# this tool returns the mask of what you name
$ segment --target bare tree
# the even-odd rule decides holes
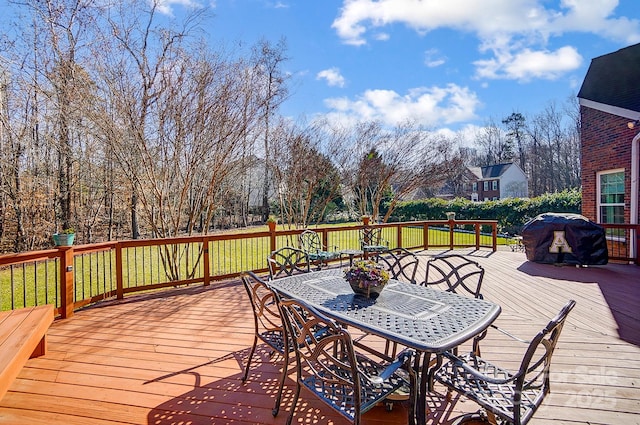
[[[281,213],[284,222],[296,226],[307,227],[313,220],[317,224],[323,220],[329,204],[339,197],[340,180],[337,170],[333,164],[329,154],[323,152],[323,129],[317,125],[312,125],[302,129],[281,120],[273,148],[279,153],[272,159],[273,173]]]
[[[253,60],[255,64],[254,71],[258,81],[257,92],[262,105],[263,117],[262,115],[264,150],[264,160],[265,164],[263,190],[263,220],[266,221],[269,215],[269,202],[270,190],[271,151],[270,142],[271,136],[270,127],[274,114],[278,107],[288,96],[288,90],[285,83],[288,77],[281,68],[282,64],[287,60],[286,53],[286,41],[282,38],[275,46],[266,40],[261,40],[253,49]]]
[[[446,140],[439,139],[415,123],[408,121],[399,124],[389,130],[382,128],[379,123],[373,122],[360,123],[342,136],[345,154],[339,162],[344,184],[355,195],[354,199],[358,212],[363,215],[370,215],[374,221],[379,219],[382,202],[387,202],[386,212],[382,220],[387,221],[399,201],[412,195],[418,188],[440,185],[459,162],[452,152],[453,144]]]

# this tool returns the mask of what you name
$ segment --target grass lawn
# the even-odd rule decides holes
[[[201,242],[130,248],[123,250],[123,281],[126,288],[187,279],[202,279],[203,269],[200,255]],[[1,268],[0,273],[0,310],[51,303],[60,307],[59,282],[59,262],[55,259],[45,261],[32,262]],[[250,270],[265,269],[267,265],[266,259],[271,250],[268,236],[233,240],[212,241],[209,247],[211,276],[230,274]],[[74,263],[76,301],[116,290],[115,251],[76,255]],[[321,228],[355,227],[349,230],[328,232],[328,250],[358,249],[360,245],[357,223],[325,225]],[[402,230],[402,247],[419,247],[423,245],[422,237],[423,231],[422,226],[404,226]],[[449,232],[434,229],[429,229],[429,245],[449,245]],[[467,245],[474,243],[475,234],[471,233],[455,232],[454,244]],[[389,242],[389,246],[395,247],[398,235],[396,227],[383,228],[383,238]],[[277,236],[276,243],[278,247],[297,245],[296,235]],[[223,231],[223,233],[247,234],[266,231],[266,226],[256,226],[248,229]],[[491,235],[482,235],[480,244],[491,245]],[[499,236],[497,244],[505,244],[509,241]],[[279,224],[277,230],[293,230]]]

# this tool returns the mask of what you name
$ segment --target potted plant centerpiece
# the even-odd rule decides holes
[[[62,232],[53,234],[52,236],[55,246],[72,246],[75,236],[75,232],[73,228],[65,228]]]
[[[382,291],[389,279],[389,274],[382,266],[370,260],[355,261],[352,266],[344,270],[345,274],[345,278],[349,283],[355,294],[363,295],[368,298],[377,298]]]

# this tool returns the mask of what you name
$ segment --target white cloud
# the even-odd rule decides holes
[[[332,119],[344,121],[378,120],[387,125],[394,125],[407,120],[413,120],[425,126],[432,126],[444,123],[448,124],[465,121],[476,118],[475,113],[480,104],[476,94],[465,87],[450,84],[445,87],[422,87],[411,89],[406,95],[401,95],[391,90],[367,90],[355,99],[341,98],[334,98],[326,99],[325,103],[332,111],[329,115]]]
[[[496,50],[494,58],[487,60],[481,60],[474,62],[477,68],[477,76],[481,78],[498,79],[509,79],[523,81],[528,81],[532,79],[544,79],[553,80],[568,72],[575,70],[582,64],[582,58],[575,48],[567,45],[554,51],[540,50],[536,51],[526,48],[515,53],[503,50]]]
[[[169,16],[174,16],[173,11],[173,5],[181,6],[190,9],[198,9],[203,7],[203,5],[197,1],[189,0],[157,0],[157,8],[159,13]],[[215,7],[215,3],[213,3],[213,7]]]
[[[345,87],[345,78],[340,74],[340,70],[334,66],[333,68],[327,69],[319,72],[315,78],[319,80],[322,79],[326,80],[329,86]]]
[[[425,58],[424,62],[426,66],[431,68],[436,67],[443,65],[446,61],[445,57],[441,55],[438,49],[430,49],[425,52]]]
[[[397,23],[403,24],[419,32],[423,33],[439,28],[452,28],[475,33],[481,38],[492,38],[497,34],[508,34],[515,35],[532,34],[545,37],[552,33],[561,33],[567,31],[577,31],[597,34],[623,41],[637,40],[640,35],[640,23],[639,19],[617,18],[610,17],[618,5],[618,0],[585,1],[581,0],[561,0],[558,8],[545,8],[549,1],[539,0],[448,0],[444,2],[440,0],[345,0],[339,16],[334,20],[332,26],[347,44],[366,44],[365,35],[370,28],[378,28]]]
[[[444,2],[440,0],[345,0],[339,15],[331,25],[346,44],[361,45],[367,43],[368,33],[374,33],[394,24],[403,24],[422,35],[436,29],[447,28],[474,34],[479,38],[479,51],[492,53],[494,57],[476,62],[478,76],[524,80],[535,78],[555,78],[576,68],[582,60],[574,48],[567,46],[549,52],[547,46],[549,38],[572,32],[587,33],[630,44],[640,42],[640,20],[626,17],[615,17],[618,0],[585,1],[581,0],[561,0],[557,3],[543,0],[448,0]],[[425,60],[426,66],[439,64],[439,61]]]

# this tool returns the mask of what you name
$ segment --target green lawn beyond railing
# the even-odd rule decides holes
[[[234,277],[245,271],[267,272],[267,258],[273,250],[286,246],[298,246],[298,236],[304,229],[289,230],[280,229],[271,231],[239,232],[166,239],[120,241],[68,247],[0,256],[0,309],[5,310],[45,304],[54,304],[57,316],[68,317],[78,308],[103,299],[114,297],[123,298],[124,294],[197,283],[207,285],[213,281]],[[402,247],[413,250],[434,248],[481,247],[496,249],[497,244],[506,242],[496,235],[496,221],[427,221],[374,225],[381,228],[383,237],[391,248]],[[318,232],[328,249],[337,251],[359,249],[361,225],[319,227],[312,229]]]

